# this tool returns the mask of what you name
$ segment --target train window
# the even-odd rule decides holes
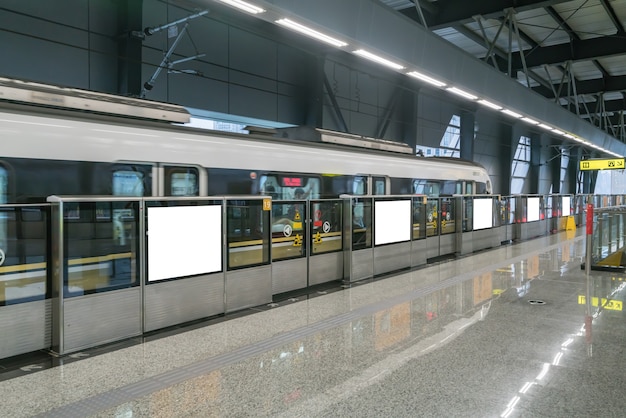
[[[165,186],[166,194],[170,196],[198,196],[199,194],[198,169],[191,167],[187,168],[175,167],[166,167],[165,176]]]
[[[321,183],[320,179],[316,177],[298,176],[261,175],[260,178],[260,189],[263,194],[269,195],[276,200],[289,200],[312,199],[320,199]]]
[[[440,185],[437,181],[421,180],[414,180],[413,185],[413,190],[415,194],[422,194],[431,197],[437,197],[441,194],[440,191]]]
[[[144,196],[144,177],[143,173],[134,171],[124,170],[113,171],[113,195],[118,196]]]
[[[8,175],[6,170],[0,165],[0,204],[7,204],[8,186]],[[0,212],[0,249],[4,249],[6,245],[7,237],[7,221],[5,212]]]
[[[8,175],[6,169],[1,166],[0,167],[0,204],[4,204],[7,203],[8,189]]]
[[[385,195],[386,193],[386,179],[383,177],[374,177],[373,179],[374,187],[373,194],[376,195]]]
[[[463,191],[462,186],[462,182],[456,181],[445,181],[444,180],[443,185],[441,192],[442,195],[447,195],[462,194]]]
[[[353,181],[352,194],[357,195],[363,195],[367,194],[367,179],[364,177],[355,177]]]
[[[468,182],[465,183],[465,194],[468,195],[472,195],[473,193],[473,183],[468,181]]]
[[[487,184],[485,183],[480,182],[476,182],[476,194],[487,194],[488,192]]]

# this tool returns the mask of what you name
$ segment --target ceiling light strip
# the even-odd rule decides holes
[[[343,47],[349,45],[345,42],[341,41],[337,39],[315,30],[296,22],[286,18],[276,20],[276,23],[305,35],[337,47]]]
[[[508,109],[503,109],[502,112],[512,117],[517,118],[521,118],[522,116],[521,114],[514,112]]]
[[[495,110],[502,110],[502,107],[496,104],[491,102],[484,99],[481,99],[477,102],[485,106]]]
[[[367,59],[389,67],[397,70],[401,70],[405,68],[405,67],[399,64],[381,57],[362,49],[354,50],[353,53]]]
[[[455,94],[470,100],[474,100],[478,99],[478,97],[472,94],[458,88],[454,87],[449,87],[451,88],[447,88],[447,90]]]
[[[265,12],[266,11],[262,8],[253,4],[240,0],[217,0],[249,13],[256,14]]]
[[[446,85],[447,84],[428,76],[416,71],[412,71],[406,74],[408,75],[426,82],[433,85],[437,87],[445,87]]]

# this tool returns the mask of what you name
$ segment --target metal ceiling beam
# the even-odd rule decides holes
[[[609,100],[604,102],[604,110],[607,112],[618,112],[621,110],[625,110],[626,108],[626,100],[618,99],[616,100]],[[581,106],[581,114],[585,114],[590,112],[584,111],[583,111]]]
[[[571,60],[571,61],[592,60],[607,56],[626,54],[626,42],[623,37],[615,36],[604,36],[604,37],[582,40],[573,40],[569,43],[537,48],[525,55],[526,63],[528,67],[536,67],[545,64],[553,64],[562,63]],[[520,57],[513,57],[513,68],[518,70],[522,68],[522,63]]]
[[[439,0],[430,4],[436,8],[435,12],[426,8],[422,8],[430,29],[434,30],[450,26],[455,23],[467,23],[473,21],[473,16],[480,15],[486,18],[499,18],[505,15],[504,9],[513,8],[519,12],[553,5],[566,2],[572,0],[482,0],[478,1],[458,0]],[[420,19],[415,10],[409,9],[405,9],[399,12],[416,21]]]
[[[600,92],[618,92],[626,89],[626,76],[616,76],[612,77],[577,81],[577,94],[596,94]],[[544,86],[539,86],[537,87],[533,87],[532,89],[544,96],[548,98],[554,98],[554,92]],[[565,97],[568,95],[566,91],[562,91],[559,97]],[[553,85],[557,88],[558,88],[558,85]]]
[[[611,126],[615,127],[616,126],[620,126],[621,122],[621,115],[617,112],[610,116],[603,116],[599,119],[601,119],[603,124],[607,123]],[[598,120],[596,117],[596,121]],[[597,121],[596,124],[597,126]]]
[[[477,34],[462,24],[456,24],[452,27],[466,37],[486,49],[490,47],[484,37]],[[492,51],[496,56],[497,65],[496,63],[496,69],[507,67],[506,60],[508,58],[508,54],[496,46],[493,46]],[[533,70],[529,70],[527,76],[538,83],[549,91],[552,87],[549,81],[538,75]]]
[[[615,100],[604,100],[604,112],[610,112],[617,113],[625,109],[626,109],[626,100],[619,99]],[[594,115],[597,113],[588,107],[597,105],[597,100],[593,102],[584,102],[579,106],[578,111],[581,116],[586,115]]]

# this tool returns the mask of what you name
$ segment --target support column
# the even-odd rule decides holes
[[[465,111],[461,113],[460,124],[460,158],[470,161],[473,161],[474,157],[474,144],[475,122],[475,116],[473,112],[467,112]]]
[[[561,183],[560,179],[561,175],[561,170],[562,156],[559,148],[552,147],[552,150],[556,150],[556,156],[550,160],[550,166],[551,178],[552,190],[555,195],[561,193]]]
[[[136,97],[140,96],[142,88],[141,74],[142,66],[142,39],[143,34],[142,17],[143,0],[121,0],[115,3],[118,5],[118,32],[119,36],[118,41],[118,94]]]
[[[530,157],[530,165],[528,174],[529,188],[529,194],[536,194],[540,193],[539,188],[540,175],[541,161],[541,140],[540,136],[535,134],[529,135],[530,139],[531,154]]]
[[[508,147],[505,142],[501,145],[501,149],[499,153],[502,157],[497,159],[499,163],[499,172],[502,173],[499,188],[495,189],[503,196],[507,196],[511,195],[512,167],[512,162],[517,148],[518,138],[514,138],[512,126],[506,124],[502,124],[502,138],[508,138]]]
[[[401,137],[405,143],[412,147],[413,151],[415,151],[417,143],[418,127],[418,103],[420,91],[419,89],[415,91],[404,91],[401,101],[401,107],[400,111],[402,120],[402,128]]]

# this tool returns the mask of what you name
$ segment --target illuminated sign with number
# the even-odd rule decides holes
[[[625,158],[617,159],[594,159],[584,160],[580,161],[580,170],[592,170],[615,169],[625,169]]]
[[[282,177],[282,186],[285,187],[301,187],[303,182],[302,183],[302,178],[298,177]]]

